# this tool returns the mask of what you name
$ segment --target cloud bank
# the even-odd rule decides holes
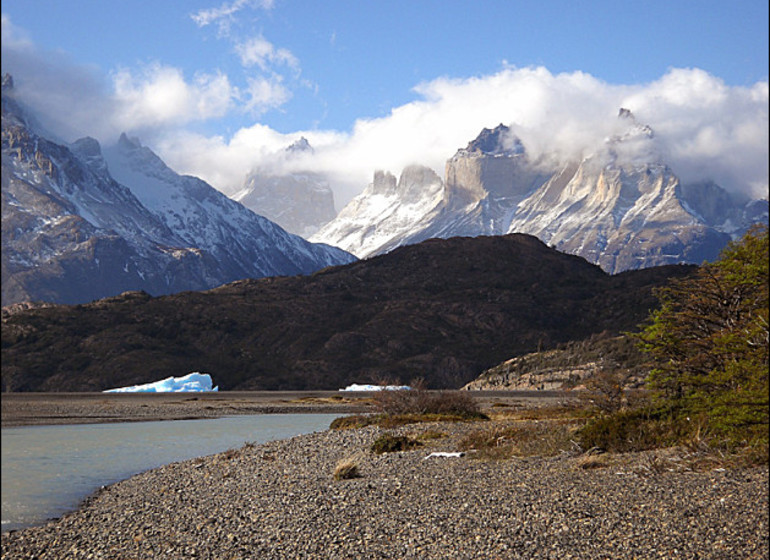
[[[479,134],[481,128],[509,124],[533,158],[548,156],[552,162],[583,158],[601,149],[606,139],[623,131],[617,117],[620,107],[629,109],[639,123],[649,125],[656,134],[644,148],[668,165],[686,182],[712,179],[729,190],[753,197],[768,197],[768,81],[759,82],[750,87],[727,86],[721,79],[697,68],[673,68],[654,82],[639,84],[610,84],[583,72],[553,74],[544,67],[518,68],[506,65],[494,74],[462,78],[443,77],[414,86],[415,101],[393,108],[386,117],[358,119],[348,131],[308,129],[283,134],[257,122],[223,135],[205,134],[195,130],[200,122],[209,126],[227,117],[250,115],[252,119],[285,103],[292,93],[278,67],[298,76],[300,63],[289,50],[277,48],[261,36],[233,42],[234,53],[245,68],[261,70],[240,87],[219,70],[186,77],[181,70],[158,62],[136,69],[119,69],[101,80],[93,70],[75,64],[63,55],[40,52],[3,16],[2,41],[3,71],[13,73],[20,97],[39,114],[45,125],[69,142],[86,134],[112,144],[123,131],[140,138],[178,172],[198,175],[230,196],[239,190],[247,173],[255,168],[277,172],[312,170],[328,175],[339,208],[371,182],[374,170],[383,169],[397,174],[407,165],[420,162],[443,176],[445,161]],[[225,21],[246,2],[233,2],[199,15],[199,26]],[[304,135],[314,148],[314,153],[288,159],[284,149]]]
[[[393,109],[387,117],[358,120],[349,132],[305,130],[283,135],[259,124],[241,129],[230,138],[197,136],[186,133],[167,134],[158,146],[166,158],[178,167],[209,178],[227,192],[237,192],[246,170],[254,167],[284,171],[311,169],[329,174],[336,189],[337,200],[343,203],[363,189],[378,168],[398,173],[406,166],[415,163],[426,164],[442,176],[446,160],[475,137],[484,127],[491,128],[501,123],[510,125],[534,159],[542,157],[556,164],[572,159],[581,159],[602,149],[607,139],[622,133],[629,126],[617,118],[620,107],[629,109],[639,123],[651,126],[655,137],[639,146],[649,156],[670,165],[686,183],[712,178],[727,189],[754,197],[767,197],[768,182],[768,85],[765,81],[748,88],[726,86],[723,81],[699,69],[672,69],[658,80],[649,84],[611,85],[582,72],[553,74],[543,67],[533,68],[504,68],[496,74],[465,79],[442,78],[416,86],[419,100]],[[315,149],[314,154],[287,161],[282,150],[303,135]]]

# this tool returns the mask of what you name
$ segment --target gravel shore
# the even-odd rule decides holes
[[[2,537],[2,559],[238,559],[351,558],[488,559],[577,558],[768,559],[768,467],[690,472],[665,468],[665,463],[645,454],[616,455],[597,468],[585,469],[585,456],[565,454],[550,458],[517,458],[485,462],[470,452],[462,457],[427,457],[432,451],[456,451],[458,439],[479,425],[435,423],[406,426],[394,431],[416,437],[429,430],[432,437],[412,451],[374,455],[368,448],[383,430],[377,427],[310,434],[169,465],[109,486],[88,500],[80,510],[44,526],[6,533]],[[332,479],[337,461],[358,454],[360,477],[347,480]]]

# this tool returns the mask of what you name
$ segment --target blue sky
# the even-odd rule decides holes
[[[733,177],[729,162],[709,164],[711,173],[740,185],[735,189],[756,194],[767,187],[767,145],[758,138],[767,127],[768,35],[768,8],[766,0],[701,1],[468,1],[241,0],[201,2],[72,0],[3,0],[3,71],[13,73],[19,92],[28,94],[32,107],[52,113],[46,123],[68,140],[87,133],[105,142],[123,130],[140,137],[179,171],[198,174],[226,192],[234,192],[248,168],[278,165],[272,155],[302,134],[321,152],[315,164],[338,182],[343,201],[365,186],[375,168],[388,168],[395,173],[412,158],[435,168],[475,136],[482,127],[518,123],[531,146],[546,142],[530,130],[555,126],[582,111],[584,119],[554,133],[566,145],[575,145],[575,131],[594,127],[594,120],[617,114],[618,104],[636,100],[635,114],[665,132],[683,97],[688,123],[670,133],[670,143],[697,136],[701,145],[676,161],[693,174],[703,164],[699,158],[720,148],[707,135],[729,134],[733,140],[751,135],[749,173]],[[747,125],[725,125],[735,107],[745,111],[736,117]],[[720,112],[711,121],[696,123],[696,116]],[[346,171],[332,169],[341,159],[349,162]],[[747,132],[750,123],[759,119],[761,129]],[[712,99],[714,90],[723,92],[718,103]],[[665,108],[653,100],[668,99]]]

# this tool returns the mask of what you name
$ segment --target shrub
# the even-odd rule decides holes
[[[443,415],[471,419],[478,419],[487,418],[480,411],[477,403],[467,391],[433,391],[427,390],[422,382],[418,380],[412,383],[412,388],[407,390],[379,390],[373,398],[375,408],[380,412],[388,416],[401,415]]]
[[[413,440],[405,436],[399,436],[388,433],[384,433],[375,440],[371,447],[371,451],[375,453],[380,454],[391,452],[408,450],[422,445],[419,441]]]
[[[611,452],[619,452],[642,451],[671,446],[687,440],[696,428],[695,423],[672,414],[668,411],[645,408],[618,412],[612,415],[597,417],[590,421],[577,432],[578,441],[583,449],[599,448]]]
[[[587,379],[585,383],[586,391],[580,395],[582,399],[586,400],[601,411],[607,413],[611,413],[616,412],[624,408],[627,403],[624,389],[628,381],[629,377],[627,372],[620,370],[606,370],[604,369]]]

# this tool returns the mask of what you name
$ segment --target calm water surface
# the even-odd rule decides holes
[[[102,424],[12,427],[1,429],[2,459],[2,531],[39,524],[73,510],[88,496],[104,485],[111,484],[135,474],[173,462],[211,454],[242,446],[247,442],[261,443],[326,429],[337,414],[276,414],[270,415],[240,416],[216,419]]]

